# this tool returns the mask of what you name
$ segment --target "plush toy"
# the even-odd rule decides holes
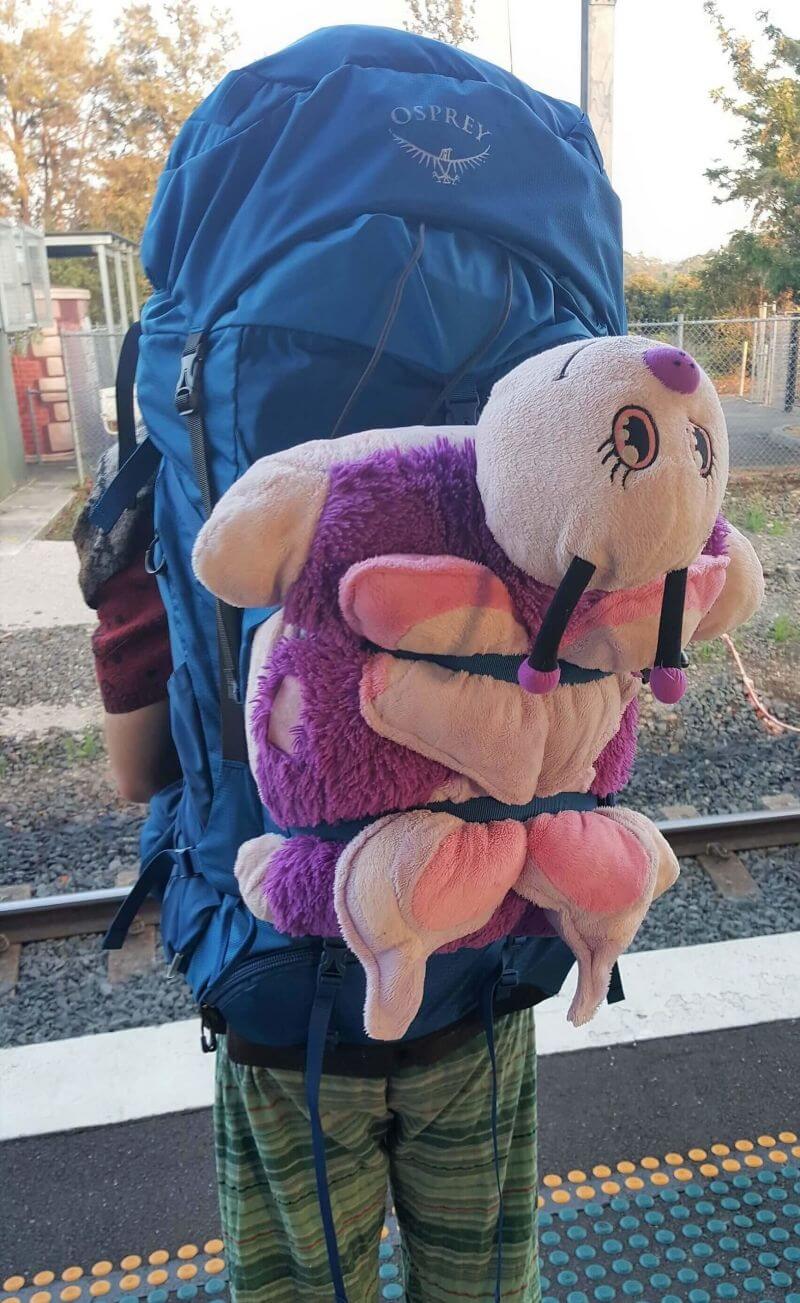
[[[636,697],[645,678],[661,701],[676,701],[685,689],[682,647],[730,629],[750,616],[762,597],[762,573],[751,544],[719,515],[729,467],[723,411],[710,380],[687,353],[640,337],[569,343],[523,362],[496,384],[477,426],[375,430],[293,448],[260,460],[224,495],[198,537],[193,561],[200,580],[224,601],[244,607],[282,605],[254,636],[247,699],[248,754],[262,800],[285,835],[265,835],[242,846],[235,871],[251,911],[291,935],[341,935],[367,971],[365,1027],[375,1039],[401,1038],[420,1006],[428,955],[509,935],[561,934],[578,958],[578,987],[569,1017],[577,1024],[590,1018],[606,994],[612,964],[632,940],[652,900],[675,881],[679,865],[651,820],[610,800],[629,777],[635,747]]]

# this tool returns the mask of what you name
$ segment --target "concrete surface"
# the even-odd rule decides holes
[[[768,469],[772,467],[793,467],[800,472],[800,438],[786,431],[800,425],[800,412],[786,414],[782,409],[761,406],[736,397],[727,397],[722,399],[730,441],[730,463],[732,469]]]
[[[539,1064],[539,1176],[622,1161],[702,1147],[797,1127],[796,1052],[798,1022],[780,1022],[733,1030],[543,1057]],[[75,1262],[88,1271],[94,1261],[163,1248],[172,1252],[183,1243],[200,1244],[219,1230],[213,1163],[211,1112],[206,1109],[93,1129],[11,1141],[1,1146],[0,1224],[4,1229],[0,1274],[62,1268]]]
[[[77,583],[79,565],[76,551],[71,542],[48,542],[36,540],[28,543],[12,554],[0,555],[0,628],[50,628],[59,626],[92,625],[96,624],[96,613],[85,605]]]
[[[32,468],[29,480],[0,502],[0,562],[7,557],[16,555],[25,545],[38,536],[72,498],[76,481],[75,468],[55,465]]]

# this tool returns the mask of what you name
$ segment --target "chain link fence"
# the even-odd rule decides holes
[[[800,315],[762,315],[758,317],[696,320],[679,317],[671,321],[630,323],[629,330],[683,348],[692,354],[709,374],[721,396],[730,435],[732,468],[746,469],[800,468]],[[91,330],[62,330],[60,338],[77,468],[81,479],[91,478],[100,456],[116,438],[114,383],[117,358],[122,341],[123,331]]]
[[[768,315],[763,312],[757,317],[717,319],[687,319],[681,316],[669,321],[631,322],[628,330],[680,347],[691,353],[710,376],[721,397],[731,442],[731,464],[734,469],[800,468],[800,314]]]
[[[115,380],[117,360],[123,337],[123,331],[110,332],[101,328],[84,331],[64,330],[60,335],[77,468],[81,482],[92,478],[100,456],[116,441],[117,431],[115,392]]]

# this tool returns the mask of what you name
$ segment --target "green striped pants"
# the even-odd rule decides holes
[[[491,1303],[495,1296],[495,1240],[498,1200],[491,1131],[491,1073],[485,1039],[480,1035],[430,1067],[404,1067],[388,1078],[323,1077],[321,1104],[332,1206],[349,1303],[376,1303],[379,1286],[379,1246],[389,1184],[400,1230],[406,1298],[410,1303]],[[318,1203],[302,1072],[238,1066],[227,1057],[222,1037],[218,1051],[215,1114],[217,1168],[223,1232],[234,1303],[330,1303],[333,1294]],[[519,1303],[540,1303],[536,1232],[536,1073],[533,1011],[508,1015],[496,1023],[499,1092],[499,1143],[504,1212],[502,1299]]]

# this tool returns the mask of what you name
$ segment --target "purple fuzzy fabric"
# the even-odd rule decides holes
[[[329,491],[306,564],[286,603],[285,620],[307,635],[279,642],[261,679],[250,726],[258,751],[256,776],[262,800],[280,826],[303,828],[422,806],[450,774],[445,767],[375,734],[363,720],[359,706],[360,681],[367,656],[359,637],[343,622],[338,603],[339,582],[351,565],[382,554],[454,555],[489,567],[508,587],[518,616],[534,640],[554,590],[526,575],[510,561],[489,532],[476,482],[475,446],[471,441],[459,447],[441,440],[428,448],[384,451],[332,470]],[[293,839],[272,863],[264,888],[279,929],[294,935],[337,935],[331,890],[338,845],[302,835]],[[635,751],[637,711],[629,706],[619,732],[599,756],[593,792],[604,796],[627,782]],[[475,936],[453,946],[482,945],[502,935],[552,935],[543,914],[510,892],[490,923]],[[299,680],[303,701],[302,727],[296,728],[290,755],[268,742],[269,715],[278,687],[287,675]],[[579,601],[578,612],[591,608],[603,594],[592,590]]]
[[[726,541],[730,531],[729,522],[720,514],[717,518],[711,533],[703,549],[703,554],[714,556],[724,555],[727,551]]]

